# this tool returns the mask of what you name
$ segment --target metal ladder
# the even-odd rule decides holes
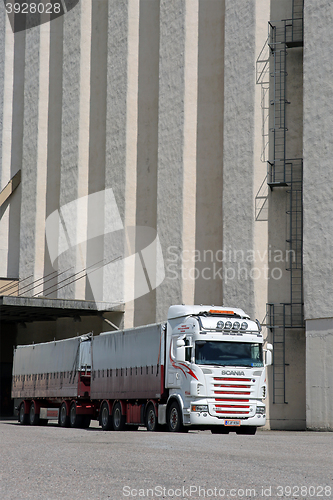
[[[293,159],[286,158],[286,143],[288,130],[286,126],[286,110],[289,103],[286,97],[287,65],[287,49],[303,46],[303,0],[293,0],[292,7],[292,19],[284,20],[274,24],[269,23],[268,45],[271,53],[271,70],[270,74],[273,87],[272,98],[270,102],[273,115],[271,133],[271,159],[268,163],[268,169],[267,182],[271,190],[285,186],[288,197],[287,218],[287,237],[286,241],[289,260],[286,268],[290,273],[290,302],[279,304],[267,304],[266,326],[270,329],[273,335],[273,404],[286,404],[286,361],[285,342],[287,330],[304,328],[303,299],[303,245],[302,241],[303,225],[302,184],[303,162],[301,158]]]

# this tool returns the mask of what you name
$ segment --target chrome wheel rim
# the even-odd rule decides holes
[[[176,409],[177,408],[172,408],[171,412],[170,413],[170,426],[172,430],[176,429],[178,422],[178,413]]]
[[[62,425],[64,425],[66,420],[67,415],[66,406],[64,405],[62,405],[60,411],[60,420]]]
[[[72,406],[70,410],[70,420],[72,425],[76,424],[75,423],[76,417],[76,410],[75,406]]]
[[[105,427],[107,426],[108,420],[108,410],[106,406],[104,406],[102,410],[102,426]]]
[[[148,428],[149,430],[153,430],[155,428],[156,420],[155,413],[153,409],[151,408],[148,413]]]
[[[114,424],[117,429],[120,425],[121,417],[120,409],[118,408],[116,408],[114,414]]]

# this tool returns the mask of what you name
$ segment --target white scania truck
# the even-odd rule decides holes
[[[264,350],[260,322],[251,320],[242,309],[210,306],[175,305],[169,308],[167,323],[162,323],[120,331],[107,332],[96,336],[90,334],[80,337],[34,345],[18,346],[14,352],[12,398],[21,398],[18,420],[22,424],[41,425],[56,417],[60,426],[88,427],[92,419],[97,419],[104,430],[124,430],[144,424],[150,432],[165,426],[173,433],[191,428],[211,429],[212,433],[228,433],[231,429],[240,434],[255,434],[257,427],[265,425],[266,419],[265,399],[267,394],[266,367],[272,360],[272,347],[269,343]]]

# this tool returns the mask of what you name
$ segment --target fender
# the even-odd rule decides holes
[[[122,415],[125,416],[126,416],[127,412],[127,410],[125,402],[122,400],[114,400],[112,406],[112,413],[109,414],[112,414],[113,412],[113,411],[115,404],[119,402],[121,406]],[[109,406],[110,409],[110,403],[108,400]]]
[[[31,400],[23,400],[24,406],[24,412],[25,414],[29,414],[31,402]]]
[[[156,416],[158,417],[158,405],[156,401],[156,400],[151,399],[147,401],[144,409],[144,413],[146,416],[146,411],[148,406],[150,403],[153,404],[155,411]]]
[[[114,404],[113,402],[112,406],[109,400],[102,400],[99,408],[99,415],[101,415],[101,409],[103,404],[106,403],[107,403],[109,410],[109,415],[112,415],[113,404]]]
[[[183,401],[180,395],[178,394],[172,394],[168,397],[167,404],[167,410],[170,404],[173,399],[176,399],[180,406],[180,407],[183,414],[183,410],[184,406]]]

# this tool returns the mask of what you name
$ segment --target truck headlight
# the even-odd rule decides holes
[[[191,411],[194,412],[208,412],[208,405],[192,405],[191,407]]]
[[[265,406],[257,406],[256,411],[257,414],[265,414]]]

